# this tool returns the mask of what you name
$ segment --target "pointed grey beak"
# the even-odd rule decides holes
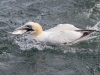
[[[23,34],[27,32],[33,31],[35,30],[33,30],[31,25],[23,25],[25,26],[20,26],[22,27],[17,28],[12,32],[9,33],[13,34],[17,34],[15,35],[22,34]]]

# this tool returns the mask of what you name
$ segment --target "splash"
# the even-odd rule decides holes
[[[96,23],[93,27],[89,26],[86,27],[86,29],[95,30],[100,31],[100,21]],[[89,39],[96,38],[100,36],[100,32],[95,32],[91,34],[88,36]]]
[[[29,50],[33,48],[35,49],[35,48],[39,50],[43,50],[47,48],[52,49],[52,47],[45,44],[46,43],[39,42],[34,39],[30,38],[30,35],[23,35],[20,37],[16,37],[15,42],[16,43],[19,45],[21,50]]]
[[[96,23],[92,28],[91,26],[87,26],[86,29],[98,30],[99,32],[100,28],[100,20],[98,23],[97,21],[97,25]]]

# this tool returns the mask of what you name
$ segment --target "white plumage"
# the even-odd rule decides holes
[[[53,28],[43,31],[41,25],[40,25],[37,23],[31,22],[26,23],[25,25],[18,28],[13,31],[12,34],[22,34],[26,32],[30,32],[31,37],[36,40],[39,41],[43,42],[47,42],[55,44],[62,44],[71,43],[76,41],[86,36],[95,31],[97,30],[83,30],[74,26],[70,24],[60,24]]]

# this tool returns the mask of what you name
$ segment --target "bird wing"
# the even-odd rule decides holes
[[[60,24],[55,27],[44,31],[49,32],[56,32],[66,30],[78,30],[80,29],[74,26],[75,25],[67,24]]]
[[[100,31],[92,30],[64,30],[62,31],[56,32],[49,35],[47,40],[50,42],[56,44],[54,43],[58,44],[56,43],[60,44],[58,43],[65,44],[69,44],[78,42],[83,40],[87,40],[88,38],[88,40],[96,37],[97,36],[86,38],[84,38],[93,32],[100,32]]]
[[[56,32],[49,35],[47,39],[48,41],[48,42],[56,44],[54,43],[59,43],[57,44],[62,43],[70,43],[80,38],[83,34],[83,33],[71,30],[64,30],[62,31]]]

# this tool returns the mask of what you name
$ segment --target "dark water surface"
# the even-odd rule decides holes
[[[57,24],[64,23],[69,23],[81,28],[85,28],[88,26],[93,26],[98,22],[100,21],[100,1],[98,0],[0,0],[0,75],[100,75],[100,38],[95,39],[87,41],[82,42],[77,44],[78,45],[73,45],[73,46],[67,49],[68,48],[65,49],[66,53],[63,52],[63,48],[58,50],[52,49],[46,49],[42,51],[32,48],[31,50],[24,51],[20,49],[20,47],[16,44],[14,40],[16,36],[11,35],[6,32],[9,31],[13,31],[13,29],[22,25],[26,22],[31,21],[37,22],[41,24],[43,27],[43,29],[47,29],[56,26]]]

